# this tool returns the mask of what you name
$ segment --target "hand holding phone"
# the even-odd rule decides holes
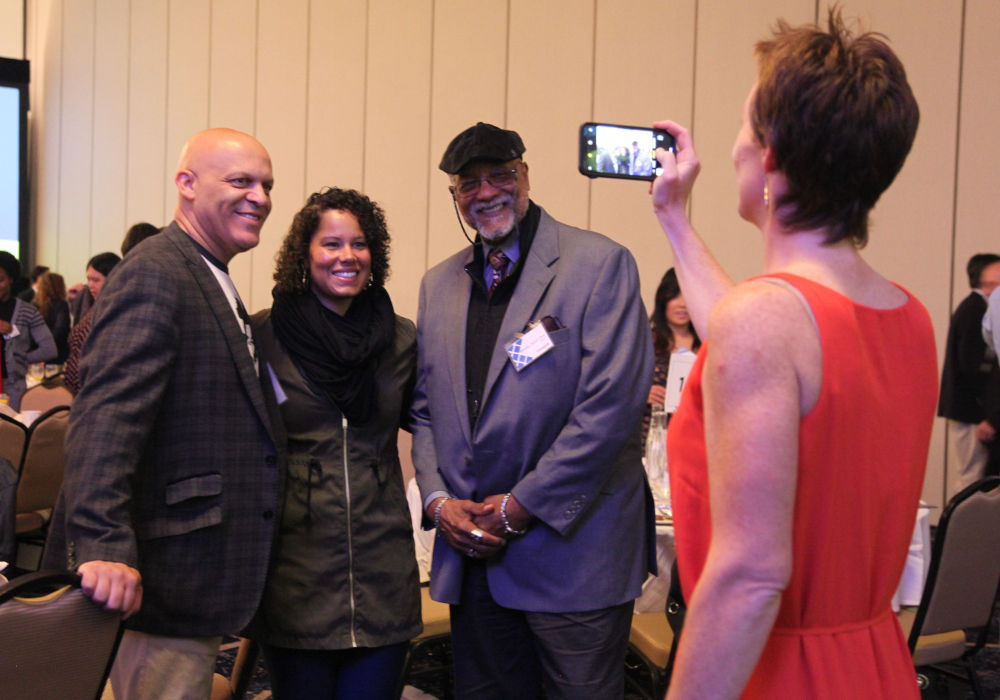
[[[603,177],[652,181],[660,174],[661,169],[655,158],[655,150],[660,147],[673,151],[675,147],[674,138],[666,130],[652,128],[590,122],[586,122],[580,126],[579,149],[579,171],[590,178]]]

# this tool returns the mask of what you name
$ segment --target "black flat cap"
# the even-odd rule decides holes
[[[456,174],[468,163],[476,159],[506,161],[520,157],[526,150],[520,137],[515,131],[503,129],[483,122],[479,122],[465,130],[453,139],[446,149],[439,166],[442,171],[451,174]]]

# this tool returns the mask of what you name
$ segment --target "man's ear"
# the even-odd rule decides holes
[[[195,174],[189,170],[183,169],[178,171],[175,177],[175,182],[180,196],[188,200],[194,200],[194,186],[196,178]]]

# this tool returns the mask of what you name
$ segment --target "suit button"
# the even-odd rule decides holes
[[[265,464],[270,467],[274,467],[277,463],[277,459],[275,455],[267,455],[265,458]]]
[[[472,462],[472,461],[471,457],[467,455],[466,457],[465,455],[465,465],[467,466],[471,466]]]
[[[274,516],[274,512],[269,509],[264,511],[262,515],[263,519],[267,520],[271,520]]]

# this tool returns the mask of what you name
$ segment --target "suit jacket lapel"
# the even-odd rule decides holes
[[[266,405],[260,378],[255,370],[247,345],[245,334],[240,329],[227,299],[214,275],[186,233],[174,221],[168,231],[184,258],[186,264],[209,308],[220,328],[238,372],[253,406],[273,442],[278,445]],[[261,371],[266,373],[266,369],[262,364]]]
[[[533,316],[555,274],[552,266],[559,257],[558,239],[556,222],[542,209],[537,231],[503,320],[491,360],[483,395],[483,406],[487,403],[493,388],[508,363],[509,358],[505,349],[515,338],[515,334],[523,331],[526,324],[537,319]]]

